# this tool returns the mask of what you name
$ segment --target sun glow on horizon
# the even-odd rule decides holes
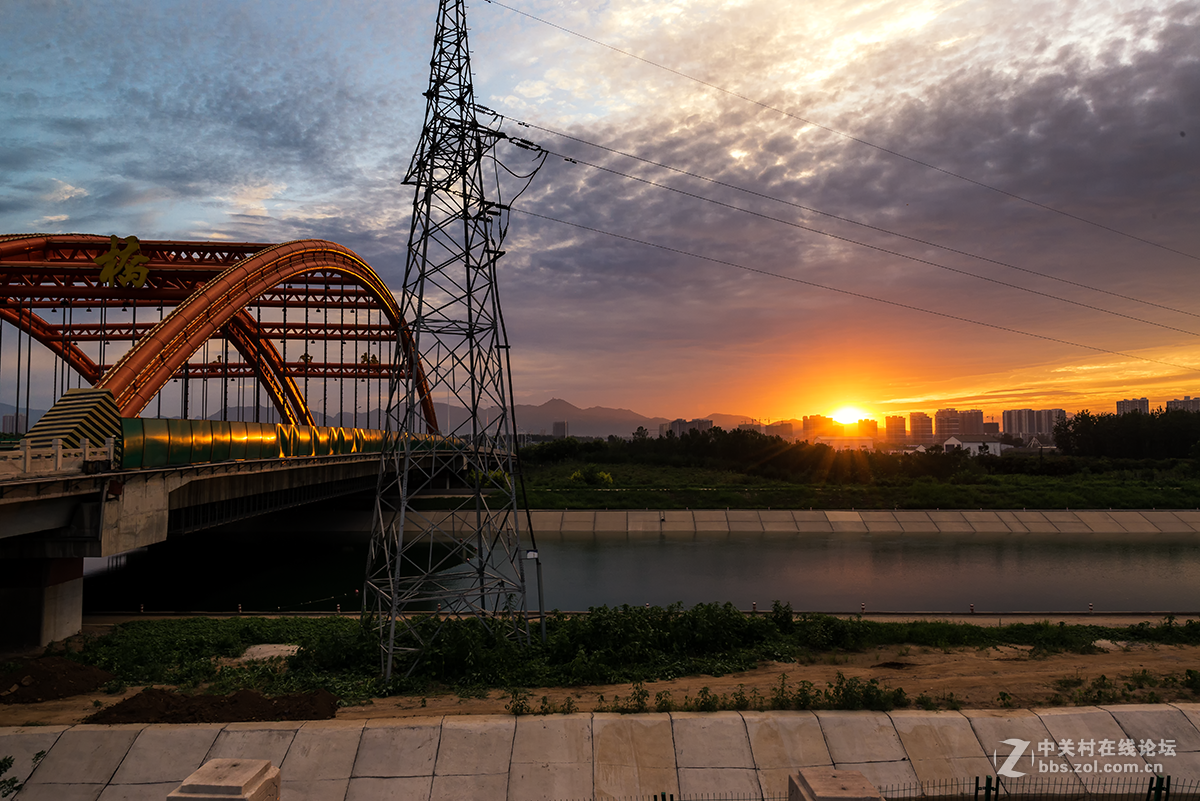
[[[843,425],[855,423],[862,419],[868,419],[870,414],[857,406],[841,406],[830,415],[835,421]]]

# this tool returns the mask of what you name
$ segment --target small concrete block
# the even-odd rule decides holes
[[[985,754],[981,747],[968,719],[958,712],[945,711],[903,710],[890,713],[895,729],[910,760],[985,758]]]
[[[671,714],[677,766],[681,769],[686,768],[734,768],[755,769],[755,765],[745,722],[738,712],[684,713]],[[691,792],[683,787],[681,773],[681,793]]]
[[[862,523],[861,513],[854,511],[828,511],[824,513],[827,520],[831,523]]]
[[[746,725],[754,762],[760,770],[770,770],[783,769],[789,772],[804,766],[831,766],[832,762],[819,722],[813,712],[799,711],[780,711],[776,712],[741,712]],[[778,795],[786,792],[786,776],[782,788],[770,792],[764,788],[765,793]]]
[[[731,523],[761,523],[758,510],[742,510],[732,509],[726,511],[726,518]]]
[[[777,523],[781,522],[790,523],[794,523],[795,519],[791,511],[787,510],[759,510],[759,520],[764,523]]]
[[[349,779],[322,779],[307,781],[283,781],[280,801],[345,801]]]
[[[183,781],[200,768],[224,724],[198,724],[168,725],[158,724],[148,726],[140,733],[111,781],[112,784],[142,784]]]
[[[1139,741],[1152,740],[1156,743],[1162,740],[1174,740],[1176,752],[1200,752],[1200,732],[1186,714],[1179,709],[1165,704],[1131,704],[1100,707],[1112,716],[1128,737]]]
[[[817,715],[833,762],[840,768],[842,763],[887,762],[905,760],[907,756],[891,720],[886,713],[867,711],[818,711]]]
[[[475,716],[448,717],[443,720],[440,745],[438,750],[434,772],[436,776],[488,774],[502,774],[507,778],[511,757],[517,717],[505,715],[479,715]]]
[[[825,522],[819,522],[797,521],[797,528],[799,533],[832,533],[834,529],[831,523]]]
[[[591,763],[593,751],[592,744],[592,722],[590,713],[579,713],[568,715],[544,716],[522,716],[517,719],[511,758],[511,764],[564,764]]]
[[[685,768],[681,767],[678,772],[679,776],[679,794],[684,797],[712,796],[738,798],[761,798],[762,792],[757,771],[752,768]]]
[[[468,799],[493,800],[507,799],[508,773],[501,774],[484,774],[440,775],[433,777],[429,801],[464,801]]]
[[[1009,739],[1027,740],[1035,750],[1037,744],[1051,736],[1044,723],[1034,712],[1027,710],[965,710],[961,713],[969,720],[985,754],[999,760],[1006,759],[1013,747],[1002,742]],[[1057,776],[1072,775],[1065,760],[1057,756],[1047,757],[1037,757],[1055,763],[1058,769],[1053,775]],[[1027,760],[1027,755],[1021,758]]]
[[[206,759],[225,758],[267,759],[276,767],[281,767],[296,734],[302,724],[294,722],[261,722],[257,723],[230,723],[218,735],[207,755]]]
[[[61,784],[95,784],[104,785],[109,782],[144,726],[139,724],[103,726],[95,725],[82,725],[63,732],[29,779],[30,784],[50,783]]]
[[[350,779],[345,798],[346,801],[424,801],[430,797],[433,776],[420,776],[383,778],[371,777],[358,777]]]
[[[268,760],[232,759],[221,758],[210,760],[187,777],[177,789],[168,794],[169,801],[220,801],[227,798],[236,801],[280,801],[280,769],[271,765]]]
[[[560,799],[589,799],[593,797],[594,785],[593,767],[589,759],[578,763],[513,763],[509,773],[507,795],[508,801],[556,801]]]
[[[852,533],[867,533],[868,529],[865,523],[852,521],[840,522],[835,521],[830,523],[831,527],[834,532]]]
[[[317,782],[323,780],[347,780],[351,774],[363,729],[363,721],[334,721],[316,721],[305,723],[297,733],[281,767],[285,783]]]
[[[797,523],[791,520],[783,521],[764,521],[762,522],[764,532],[788,533],[797,533],[799,529]]]
[[[368,722],[362,734],[352,772],[352,777],[408,777],[433,775],[440,737],[442,719],[438,717],[411,719],[387,719]]]
[[[869,782],[861,772],[841,769],[812,767],[799,770],[789,783],[789,801],[878,801],[881,797],[877,788]]]

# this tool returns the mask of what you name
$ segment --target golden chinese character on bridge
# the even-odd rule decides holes
[[[149,273],[149,268],[144,265],[151,259],[140,253],[140,244],[136,236],[129,236],[123,239],[125,247],[120,250],[119,245],[121,240],[113,234],[110,238],[110,250],[94,259],[94,263],[101,267],[100,279],[101,283],[114,288],[117,284],[139,288],[145,286]]]

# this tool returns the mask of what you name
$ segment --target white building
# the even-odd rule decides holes
[[[1000,455],[1002,451],[1013,446],[1002,443],[999,436],[987,434],[975,434],[947,438],[942,444],[945,451],[949,452],[953,450],[964,450],[975,456],[984,453],[992,455]]]

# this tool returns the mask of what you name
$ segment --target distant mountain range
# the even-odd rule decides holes
[[[657,435],[660,424],[670,422],[670,418],[645,416],[628,409],[597,406],[582,409],[562,399],[552,399],[540,405],[518,404],[515,408],[516,421],[522,433],[551,435],[554,422],[567,422],[570,435],[588,437],[631,436],[639,426],[645,427],[653,437]],[[434,405],[441,423],[453,427],[466,420],[466,409],[439,403]],[[709,414],[699,419],[711,419],[714,425],[729,431],[752,418],[746,416],[723,414]],[[327,416],[314,410],[313,415],[318,425],[353,426],[355,421],[354,415],[350,412]],[[360,411],[357,417],[358,426],[364,428],[379,426],[380,416],[378,410]],[[227,419],[255,420],[254,407],[231,408],[227,412]],[[259,419],[263,421],[276,419],[275,411],[260,407]],[[0,414],[12,414],[14,406],[0,401]],[[40,418],[44,411],[35,409],[32,413],[33,422]],[[209,415],[209,419],[220,420],[222,415],[219,411]],[[797,432],[802,430],[802,421],[792,420]],[[200,420],[199,409],[194,409],[191,417]],[[146,416],[153,416],[154,406],[146,409]],[[178,417],[167,413],[167,417]]]

